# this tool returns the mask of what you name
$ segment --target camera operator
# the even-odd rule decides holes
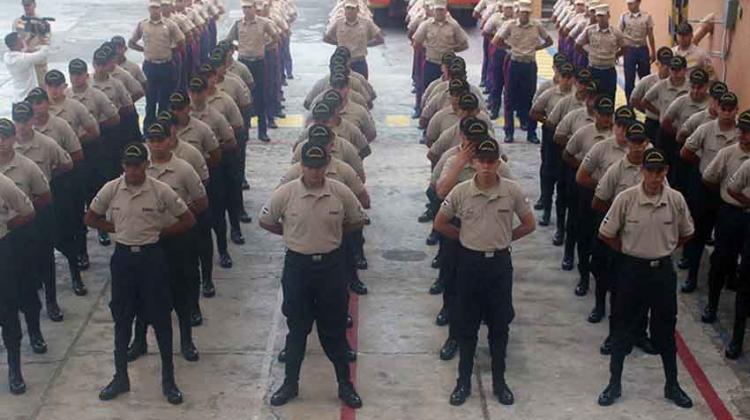
[[[41,18],[36,15],[36,0],[20,0],[24,9],[24,14],[13,22],[13,30],[19,34],[26,44],[26,52],[33,52],[38,50],[41,46],[50,44],[50,27],[49,22],[51,19],[45,18]],[[47,59],[43,61],[35,64],[36,75],[38,86],[43,86],[44,77],[47,72]]]

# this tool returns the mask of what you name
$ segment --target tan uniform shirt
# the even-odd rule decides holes
[[[684,133],[688,136],[691,135],[703,124],[716,119],[716,117],[710,114],[707,108],[692,115],[684,122],[678,132]]]
[[[236,21],[231,28],[226,38],[229,41],[238,41],[239,45],[238,50],[239,57],[243,59],[260,59],[265,57],[265,36],[276,37],[276,31],[271,20],[257,15],[253,21],[246,20],[244,17]]]
[[[143,86],[136,78],[123,68],[120,66],[115,66],[114,70],[110,74],[111,77],[115,79],[120,81],[124,86],[132,98],[135,97],[141,97],[145,95],[144,91]]]
[[[434,144],[443,132],[460,121],[458,116],[452,107],[445,107],[436,113],[430,120],[425,131],[425,137],[426,143],[431,145]]]
[[[450,101],[451,97],[446,84],[445,90],[441,91],[439,87],[434,90],[432,96],[422,110],[421,117],[430,120],[439,110],[450,106]],[[484,95],[479,87],[470,84],[470,92],[475,94],[479,101],[479,109],[486,110],[486,103],[484,99]]]
[[[577,44],[582,46],[589,45],[588,53],[590,66],[602,69],[614,67],[616,63],[616,53],[625,43],[625,38],[620,31],[610,26],[605,29],[601,29],[599,24],[589,25],[576,39]]]
[[[669,105],[661,117],[662,124],[667,119],[671,121],[674,128],[679,129],[688,118],[694,114],[706,109],[709,104],[709,99],[707,98],[702,101],[694,101],[689,93],[677,98]]]
[[[148,18],[138,23],[132,36],[131,40],[137,41],[143,38],[144,55],[144,60],[156,63],[163,63],[172,61],[172,55],[174,46],[185,40],[185,36],[178,26],[172,21],[168,19],[162,19],[155,21]]]
[[[631,103],[637,100],[642,100],[645,96],[648,91],[657,83],[662,80],[657,73],[653,73],[636,82],[633,92],[631,94]],[[655,120],[659,120],[659,116],[647,109],[645,113],[647,118]]]
[[[183,160],[189,164],[198,175],[201,181],[206,182],[208,181],[210,176],[206,160],[198,150],[190,144],[182,140],[178,140],[176,145],[172,152],[178,158]]]
[[[97,80],[93,76],[91,79],[91,87],[98,89],[103,92],[115,106],[119,109],[117,110],[133,106],[132,98],[125,87],[119,80],[109,77],[103,80]]]
[[[427,60],[437,64],[441,63],[442,56],[447,52],[460,52],[468,49],[468,36],[458,23],[452,20],[446,20],[442,22],[438,22],[433,18],[429,18],[420,24],[413,37],[414,42],[422,44],[425,48]]]
[[[248,88],[252,88],[255,84],[255,82],[251,72],[248,67],[244,64],[234,59],[227,68],[227,72],[238,76],[245,84]]]
[[[600,180],[609,167],[623,159],[627,153],[627,146],[618,144],[614,136],[593,145],[587,153],[581,162],[581,166],[590,176],[596,180]]]
[[[599,130],[593,122],[581,128],[575,132],[566,145],[565,152],[575,157],[575,159],[581,162],[589,151],[595,144],[604,140],[612,136],[613,134],[611,129],[603,130]]]
[[[514,218],[514,214],[520,218],[527,216],[532,211],[528,201],[519,185],[511,180],[501,178],[499,183],[492,190],[484,191],[479,189],[474,178],[456,185],[444,201],[440,211],[449,218],[456,217],[461,220],[459,239],[463,246],[473,251],[488,252],[506,249],[511,246]]]
[[[69,88],[66,91],[66,96],[84,105],[88,111],[96,120],[99,123],[103,122],[112,118],[118,114],[118,108],[102,91],[91,86],[87,86],[84,90],[79,91]],[[52,103],[50,109],[53,108]]]
[[[350,165],[362,180],[366,179],[363,164],[356,148],[345,140],[337,136],[332,141],[332,147],[330,151],[330,155],[339,159]],[[297,145],[293,153],[292,164],[301,161],[301,153],[302,147],[307,141],[307,140]]]
[[[217,89],[215,93],[207,98],[208,105],[213,108],[226,118],[232,128],[240,128],[245,124],[241,113],[238,107],[229,95],[220,91]]]
[[[133,62],[126,59],[118,65],[132,75],[137,81],[143,85],[146,84],[147,80],[145,74],[140,66]]]
[[[441,133],[437,140],[432,145],[429,150],[431,155],[436,156],[440,156],[452,147],[461,143],[460,120]],[[485,113],[479,113],[476,117],[488,123],[489,132],[490,136],[495,137],[494,125]],[[499,146],[500,155],[504,154],[502,146]]]
[[[191,107],[190,116],[203,122],[209,126],[220,144],[231,142],[235,138],[233,129],[229,122],[213,107],[206,105],[203,109],[199,110],[192,106]]]
[[[359,18],[353,23],[348,22],[345,18],[334,21],[329,27],[325,37],[331,40],[337,45],[347,47],[351,53],[352,60],[357,60],[365,58],[367,54],[368,43],[376,38],[380,32],[380,28],[372,21]]]
[[[503,13],[499,12],[496,12],[489,17],[482,28],[483,32],[489,36],[493,37],[507,22],[513,20],[505,17]]]
[[[586,125],[594,123],[594,118],[588,111],[586,107],[581,107],[583,108],[576,109],[564,116],[562,120],[556,125],[555,136],[564,136],[569,138],[579,129]]]
[[[347,93],[348,100],[353,102],[367,109],[369,108],[369,101],[361,94],[358,91],[350,89]],[[309,102],[312,104],[310,108],[319,102],[322,101],[325,94],[325,92],[322,92]]]
[[[529,62],[535,61],[536,51],[540,44],[540,39],[548,39],[549,35],[540,22],[531,19],[526,25],[522,25],[517,18],[506,23],[493,39],[493,43],[497,43],[501,38],[510,48],[511,59],[516,61]]]
[[[452,151],[451,155],[447,157],[441,171],[440,178],[449,172],[458,164],[457,161],[458,157],[457,155],[460,150],[460,146],[450,149]],[[457,180],[457,184],[469,180],[473,178],[476,173],[475,169],[470,162],[460,170]],[[497,175],[503,178],[512,180],[516,178],[512,175],[511,167],[500,158],[497,171]]]
[[[216,84],[216,88],[230,97],[239,108],[244,109],[248,108],[252,103],[251,94],[250,90],[244,82],[236,76],[230,73],[227,73],[223,81]]]
[[[259,220],[263,223],[271,225],[280,223],[283,227],[283,235],[287,248],[298,253],[309,255],[330,253],[341,246],[344,225],[363,223],[364,214],[356,197],[346,185],[331,179],[326,179],[321,189],[308,189],[300,178],[281,186],[275,190],[260,212]]]
[[[567,92],[562,91],[558,85],[553,88],[549,89],[539,96],[532,104],[532,111],[541,113],[548,117],[551,114],[555,106],[564,98],[575,93],[572,89]]]
[[[641,164],[633,164],[626,156],[608,168],[597,184],[595,191],[595,196],[603,202],[610,202],[619,194],[625,190],[641,183],[642,181]]]
[[[694,233],[693,221],[684,198],[679,192],[667,186],[658,197],[648,197],[640,184],[624,191],[616,197],[611,207],[599,228],[599,234],[609,238],[620,238],[622,245],[622,252],[627,255],[639,258],[650,259],[656,259],[671,255],[676,248],[680,238],[688,237]]]
[[[151,161],[147,169],[147,175],[152,178],[156,179],[170,186],[173,191],[177,193],[182,200],[187,204],[191,203],[206,196],[206,190],[198,174],[189,163],[173,155],[169,161],[162,163],[156,163]],[[176,222],[177,218],[173,218],[172,224]]]
[[[51,138],[34,130],[34,136],[28,141],[22,143],[20,140],[15,143],[14,148],[16,152],[32,160],[42,171],[48,180],[52,181],[54,171],[63,166],[71,165],[72,161],[70,155]]]
[[[750,196],[750,164],[750,160],[746,159],[735,172],[735,173],[730,176],[729,182],[727,187],[733,191],[740,192],[746,196]]]
[[[0,163],[0,173],[12,180],[15,185],[31,200],[46,193],[50,192],[50,187],[47,179],[40,168],[30,159],[16,152],[8,163]]]
[[[153,244],[158,242],[162,229],[172,225],[174,218],[180,217],[188,211],[188,207],[180,197],[169,185],[148,176],[141,186],[128,186],[123,175],[116,179],[106,183],[90,204],[90,210],[99,215],[108,215],[114,225],[115,230],[114,240],[118,243],[128,246],[140,246]]]
[[[374,121],[370,113],[365,108],[350,101],[347,101],[346,105],[340,110],[339,115],[343,118],[353,123],[366,137],[368,141],[372,141],[377,137],[377,133]]]
[[[532,103],[536,101],[541,94],[552,88],[558,84],[552,79],[548,79],[541,82],[537,88],[536,92],[532,98]]]
[[[13,219],[19,215],[23,216],[27,216],[33,213],[34,209],[30,200],[19,188],[14,185],[13,181],[9,179],[4,175],[0,175],[0,239],[4,238],[9,232],[8,223]]]
[[[733,198],[727,191],[731,178],[739,169],[742,164],[750,158],[750,152],[743,151],[738,142],[720,150],[716,156],[710,163],[703,172],[703,179],[712,184],[720,185],[720,194],[723,201],[734,206],[743,207],[743,205]]]
[[[573,94],[567,95],[561,98],[554,106],[551,111],[547,113],[547,120],[550,125],[557,126],[565,116],[574,111],[585,107],[586,105],[584,100],[579,100],[576,96],[574,92]]]
[[[355,147],[359,155],[363,158],[367,156],[371,153],[367,139],[362,133],[356,125],[349,121],[342,118],[337,126],[328,127],[333,131],[336,136],[345,140]],[[297,141],[295,142],[294,147],[307,140],[309,134],[307,129],[301,131]]]
[[[303,105],[308,111],[314,104],[314,99],[331,88],[330,83],[330,76],[325,76],[317,81],[310,90],[305,98]],[[367,88],[355,75],[359,73],[351,72],[349,76],[349,80],[348,84],[351,91],[355,91],[361,95],[370,102],[375,98],[369,93]]]
[[[216,137],[210,126],[197,118],[191,117],[185,126],[174,126],[177,130],[176,135],[180,140],[189,144],[199,151],[205,159],[209,157],[209,153],[216,150],[220,147],[219,142]]]
[[[622,14],[620,18],[619,28],[625,38],[625,45],[629,47],[642,47],[647,45],[647,38],[649,31],[653,29],[654,25],[651,15],[646,12],[640,11],[637,13],[628,12]]]
[[[51,115],[50,115],[46,124],[39,126],[34,126],[35,130],[51,138],[69,154],[72,154],[81,151],[81,144],[77,135],[70,126],[64,119]]]
[[[673,47],[672,51],[676,55],[682,56],[686,59],[687,63],[688,74],[696,68],[702,68],[709,72],[710,77],[714,75],[714,71],[711,58],[705,50],[693,44],[692,43],[688,49],[682,49],[678,46]]]
[[[700,157],[699,169],[702,174],[720,150],[737,142],[740,134],[738,129],[734,127],[727,131],[721,131],[718,120],[714,120],[700,126],[686,141],[684,147],[691,151]]]
[[[685,82],[681,86],[677,86],[672,83],[671,78],[667,78],[658,82],[645,94],[644,99],[648,101],[658,109],[662,113],[666,111],[668,106],[676,99],[681,96],[689,93],[690,89],[690,85],[686,78]]]
[[[325,171],[325,176],[330,179],[333,179],[342,183],[348,187],[357,197],[365,190],[364,184],[353,169],[349,165],[337,158],[332,157]],[[302,177],[302,164],[298,162],[292,165],[288,171],[283,175],[280,181],[280,186],[287,183]]]
[[[63,101],[58,104],[50,102],[49,105],[49,109],[50,115],[61,118],[66,121],[79,137],[86,134],[86,127],[90,127],[97,126],[98,123],[94,117],[83,104],[75,100],[66,97]]]

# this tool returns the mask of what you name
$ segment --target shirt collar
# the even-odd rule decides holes
[[[149,169],[153,169],[157,172],[157,176],[161,176],[168,172],[174,172],[175,170],[173,166],[174,158],[174,154],[172,154],[170,158],[167,162],[161,163],[154,163],[153,161],[149,161]]]
[[[139,186],[129,186],[125,179],[124,173],[121,177],[121,188],[127,191],[133,195],[133,196],[138,195],[144,192],[151,191],[152,183],[149,177],[147,176],[143,184]]]
[[[297,181],[299,186],[299,192],[302,198],[312,196],[318,198],[332,195],[330,185],[327,179],[325,179],[322,188],[313,190],[306,187],[302,179],[302,176],[300,176]]]
[[[508,192],[503,181],[501,177],[498,176],[498,182],[491,190],[484,191],[479,188],[477,184],[477,175],[475,174],[470,185],[470,194],[473,198],[480,195],[485,197],[489,200],[493,200],[502,197],[507,196]]]
[[[643,189],[643,184],[641,183],[638,189],[638,201],[640,205],[650,205],[654,207],[660,207],[666,205],[666,195],[667,197],[666,184],[661,193],[658,197],[648,197]]]

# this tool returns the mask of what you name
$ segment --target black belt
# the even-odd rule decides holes
[[[664,266],[672,264],[672,260],[670,255],[658,258],[643,258],[631,256],[632,255],[622,254],[626,259],[638,265],[645,266],[652,269],[660,268]]]
[[[130,253],[140,253],[144,251],[155,249],[161,247],[158,243],[142,245],[126,245],[116,242],[116,249]]]
[[[264,60],[264,57],[239,57],[239,60],[242,61],[255,62]]]
[[[734,211],[743,213],[744,214],[749,214],[750,212],[750,208],[746,207],[743,207],[732,204],[722,200],[722,202],[725,206]]]
[[[488,259],[493,258],[509,256],[510,254],[510,247],[499,250],[489,251],[477,251],[473,250],[463,247],[464,251],[468,254],[473,257],[484,258]]]
[[[168,64],[172,63],[174,59],[172,58],[171,58],[167,60],[153,61],[155,60],[145,60],[146,62],[157,65]]]
[[[316,263],[320,263],[327,262],[339,256],[341,252],[340,247],[328,253],[314,254],[304,254],[296,252],[290,249],[287,249],[286,254],[287,256],[302,260],[306,260],[310,262]]]

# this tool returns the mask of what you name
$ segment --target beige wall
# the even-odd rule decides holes
[[[750,16],[745,16],[737,22],[736,28],[730,35],[731,46],[729,54],[724,62],[718,57],[713,58],[718,77],[723,78],[726,70],[726,81],[733,92],[737,93],[740,98],[741,109],[750,108],[750,79],[746,76],[750,66],[750,54],[742,42],[750,39]],[[656,44],[658,48],[665,45],[672,45],[671,37],[668,31],[669,16],[671,12],[671,1],[665,0],[642,0],[641,8],[651,14],[654,20]],[[693,0],[689,2],[688,19],[700,19],[710,13],[715,13],[715,20],[723,20],[725,0]],[[716,25],[714,34],[708,36],[701,42],[700,46],[711,51],[720,51],[725,30],[722,25]],[[616,23],[621,13],[627,10],[626,0],[604,0],[611,6],[612,24]],[[750,0],[740,0],[740,7],[750,13]],[[694,28],[699,25],[693,22]]]

